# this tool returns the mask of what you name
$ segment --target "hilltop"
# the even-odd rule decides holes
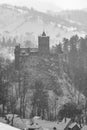
[[[16,37],[17,40],[22,43],[24,40],[28,39],[33,42],[34,45],[37,45],[37,36],[41,34],[44,29],[51,38],[51,46],[57,43],[62,40],[63,37],[69,37],[75,34],[77,34],[81,36],[83,36],[86,34],[87,30],[86,20],[87,16],[87,12],[85,10],[65,11],[60,11],[57,13],[53,13],[48,11],[47,13],[41,12],[36,10],[32,8],[30,9],[26,7],[22,7],[14,6],[3,4],[4,5],[0,5],[0,35],[3,35],[7,37]]]

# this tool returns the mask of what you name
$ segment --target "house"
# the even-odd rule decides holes
[[[68,128],[68,130],[80,130],[80,126],[75,122],[76,123],[72,123]]]
[[[67,120],[63,119],[64,125],[65,123],[64,130],[68,130],[69,125],[73,122],[72,121],[70,118],[66,118],[66,119]]]
[[[66,121],[65,119],[65,118],[62,120],[63,121],[58,124],[59,125],[59,129],[62,130],[68,130],[69,125],[73,122],[72,121],[70,118],[66,118]]]

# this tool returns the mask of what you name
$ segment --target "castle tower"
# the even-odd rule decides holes
[[[49,36],[46,36],[46,33],[43,31],[42,35],[38,37],[38,45],[39,53],[42,54],[49,54],[50,49],[49,46]]]
[[[15,53],[15,66],[16,70],[19,70],[19,64],[20,52],[20,45],[17,45],[15,48],[14,55]]]

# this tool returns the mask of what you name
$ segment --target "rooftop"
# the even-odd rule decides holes
[[[42,36],[45,37],[46,35],[45,31],[43,31]]]

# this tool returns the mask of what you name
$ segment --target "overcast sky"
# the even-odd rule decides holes
[[[50,10],[54,11],[52,10],[56,11],[58,9],[78,9],[87,8],[87,0],[0,0],[0,4],[6,3],[9,4],[21,6],[26,6],[30,7],[33,6],[33,7],[38,9],[41,10]]]

